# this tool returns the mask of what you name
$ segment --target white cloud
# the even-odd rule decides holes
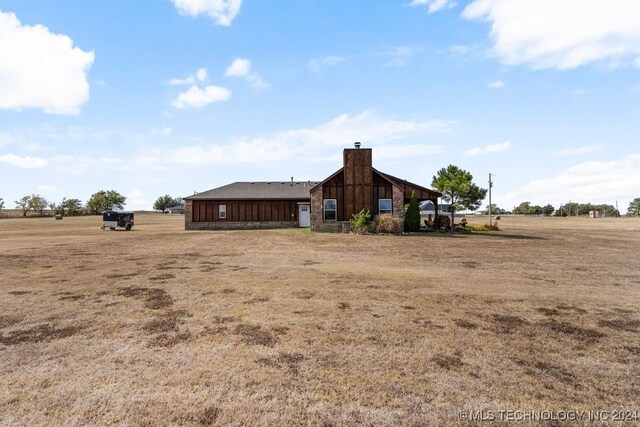
[[[81,105],[89,99],[89,85],[86,74],[94,61],[94,52],[85,52],[73,45],[73,40],[67,36],[51,33],[48,28],[41,25],[32,26],[22,25],[14,13],[0,12],[0,77],[0,109],[9,109],[20,110],[24,108],[38,108],[52,114],[79,114]]]
[[[208,76],[208,72],[207,72],[206,68],[199,68],[196,73],[196,79],[201,82],[205,82],[207,80]]]
[[[529,64],[536,68],[570,69],[598,61],[608,60],[614,63],[631,63],[640,59],[640,3],[636,0],[617,0],[613,3],[605,2],[601,0],[519,0],[475,0],[463,10],[462,17],[468,19],[485,20],[491,23],[491,36],[494,43],[493,52],[504,62],[511,65]]]
[[[570,168],[550,178],[531,181],[522,190],[509,195],[509,202],[516,204],[523,200],[529,200],[534,203],[541,204],[550,203],[554,204],[565,203],[570,200],[584,203],[589,202],[614,204],[616,200],[621,202],[620,208],[623,212],[625,204],[637,196],[640,185],[640,154],[632,154],[618,160],[608,161],[588,161]]]
[[[37,187],[37,191],[40,193],[47,194],[52,194],[57,192],[57,188],[55,186],[51,185],[41,185]]]
[[[467,156],[474,156],[492,153],[505,151],[511,148],[512,144],[509,140],[502,143],[492,144],[483,147],[479,147],[473,148],[463,153]]]
[[[48,163],[46,159],[37,157],[21,156],[10,153],[0,157],[0,162],[9,164],[20,168],[29,169],[41,168],[47,166]]]
[[[410,138],[414,139],[432,133],[444,133],[450,130],[454,122],[447,120],[398,120],[379,117],[371,112],[367,111],[355,116],[345,114],[314,128],[296,129],[279,132],[272,135],[246,139],[240,139],[224,144],[190,146],[178,148],[166,153],[158,153],[158,158],[164,158],[171,162],[190,164],[219,164],[248,163],[263,164],[284,161],[292,159],[324,159],[335,154],[336,147],[349,147],[355,141],[362,141],[364,147],[375,147],[376,154],[381,150],[394,158],[411,157],[439,152],[440,148],[432,145],[407,142]]]
[[[229,76],[244,77],[248,76],[250,72],[251,64],[249,60],[240,58],[236,58],[232,63],[225,72],[225,76]]]
[[[207,14],[217,25],[226,26],[230,26],[232,22],[239,12],[242,4],[242,0],[171,0],[180,13],[191,16],[197,16],[201,14]]]
[[[497,89],[503,88],[505,85],[505,83],[501,80],[496,81],[492,82],[488,84],[487,83],[487,87]]]
[[[585,146],[580,147],[563,149],[555,151],[553,155],[560,156],[573,156],[587,154],[591,153],[596,152],[602,149],[602,147],[597,145],[591,145]]]
[[[172,100],[172,105],[176,108],[180,109],[189,108],[194,108],[198,109],[212,103],[226,101],[231,97],[231,92],[225,88],[211,85],[213,86],[207,86],[203,89],[201,89],[196,86],[192,86],[186,91],[180,93],[176,99]]]
[[[185,85],[194,84],[195,82],[195,77],[191,75],[190,76],[180,79],[182,78],[173,78],[169,80],[169,84],[172,85]]]
[[[257,88],[266,88],[270,86],[262,80],[258,73],[252,72],[251,65],[251,61],[243,58],[236,58],[232,63],[226,70],[224,75],[228,77],[239,77],[243,78],[249,82],[252,87]]]
[[[324,57],[311,59],[308,63],[308,67],[314,72],[320,72],[324,68],[337,65],[345,61],[345,58],[338,56],[331,55]]]
[[[407,6],[411,7],[424,6],[428,6],[428,13],[433,13],[437,12],[446,8],[452,8],[456,6],[456,2],[451,0],[412,0]]]
[[[169,85],[192,85],[196,83],[196,81],[203,82],[207,80],[208,76],[208,72],[206,68],[199,68],[195,74],[191,74],[186,77],[182,78],[173,78],[169,80]]]

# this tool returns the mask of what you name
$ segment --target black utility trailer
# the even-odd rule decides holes
[[[133,227],[134,223],[134,212],[110,211],[104,211],[103,214],[103,221],[102,230],[108,227],[110,229],[115,231],[116,227],[124,228],[128,231]]]

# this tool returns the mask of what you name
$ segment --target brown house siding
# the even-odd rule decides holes
[[[285,228],[298,226],[298,202],[308,202],[308,200],[298,200],[190,200],[186,200],[185,211],[185,229],[240,229],[263,228]],[[226,205],[226,218],[219,218],[219,205]]]

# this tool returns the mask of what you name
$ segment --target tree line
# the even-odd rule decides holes
[[[59,214],[68,216],[83,215],[100,215],[104,210],[117,209],[123,209],[127,198],[114,190],[101,190],[90,197],[86,204],[75,198],[64,198],[58,203],[48,201],[38,193],[23,197],[15,202],[15,206],[25,216],[31,211],[43,216],[47,213]],[[468,172],[450,164],[447,168],[443,168],[433,177],[432,186],[443,194],[443,200],[452,204],[451,215],[457,210],[466,209],[474,211],[480,207],[481,202],[486,196],[487,190],[479,187],[472,182],[473,176]],[[490,211],[494,215],[508,214],[556,216],[560,217],[588,215],[590,211],[596,211],[603,212],[605,216],[620,216],[619,212],[614,206],[606,204],[578,203],[573,202],[562,205],[557,210],[551,203],[544,206],[534,205],[526,201],[521,203],[511,211],[500,208],[495,204],[486,207],[485,214]],[[183,200],[179,197],[174,198],[166,194],[161,196],[154,202],[153,209],[164,212],[169,208],[183,205]],[[627,216],[640,216],[640,196],[628,204]],[[0,197],[0,210],[5,209],[5,201]]]
[[[115,209],[123,209],[125,205],[126,197],[113,190],[102,190],[93,194],[84,205],[81,200],[76,198],[64,198],[59,202],[51,202],[42,196],[38,194],[27,195],[15,201],[15,208],[21,211],[23,217],[26,217],[28,213],[32,211],[38,215],[43,216],[49,214],[68,216],[89,215],[100,215],[103,211]],[[0,209],[4,209],[4,202],[0,197]]]

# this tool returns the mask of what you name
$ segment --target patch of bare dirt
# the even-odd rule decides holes
[[[277,340],[276,336],[268,330],[263,328],[259,325],[241,324],[234,329],[234,333],[240,336],[243,343],[250,345],[260,345],[268,347],[272,347],[276,344]]]
[[[464,319],[457,319],[456,318],[455,323],[458,327],[466,329],[475,329],[479,326],[475,323]]]
[[[119,289],[118,295],[126,297],[140,299],[145,298],[145,307],[151,309],[156,310],[169,307],[173,305],[174,301],[172,297],[167,292],[162,289],[157,288],[137,287],[123,287]]]
[[[46,342],[73,336],[83,328],[76,326],[62,327],[58,328],[50,324],[41,324],[28,329],[16,330],[11,332],[6,335],[0,335],[0,343],[8,346],[12,345],[16,345],[24,343],[35,343]]]
[[[619,331],[637,332],[640,325],[640,320],[630,319],[616,318],[618,319],[611,319],[601,320],[598,322],[598,326],[605,327]]]
[[[512,333],[518,330],[529,323],[525,320],[517,316],[509,315],[500,315],[496,314],[491,317],[496,327],[496,330],[501,333],[508,334]]]
[[[0,329],[1,329],[12,326],[21,322],[24,318],[23,316],[13,315],[0,315]]]
[[[596,342],[601,338],[605,337],[606,334],[593,329],[579,327],[568,322],[559,322],[552,319],[543,323],[543,326],[554,332],[562,333],[578,340],[590,343],[592,342]]]
[[[281,352],[275,357],[271,357],[259,358],[256,362],[261,365],[266,366],[286,369],[291,373],[295,375],[299,374],[299,366],[305,359],[304,355],[298,352]]]
[[[461,353],[457,352],[452,355],[448,355],[440,354],[433,357],[432,360],[436,365],[440,367],[448,370],[455,369],[459,369],[465,365],[461,358]]]

